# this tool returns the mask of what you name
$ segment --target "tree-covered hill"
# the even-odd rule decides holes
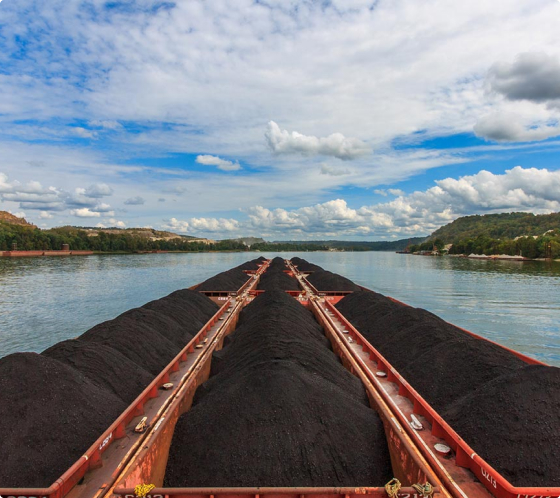
[[[513,212],[509,213],[467,216],[458,219],[449,224],[444,226],[437,230],[430,236],[431,240],[440,239],[446,244],[455,243],[461,240],[483,236],[495,239],[511,239],[524,236],[539,236],[550,230],[560,228],[560,213],[556,213],[544,215],[537,215],[530,213]]]
[[[60,250],[63,244],[68,244],[71,250],[89,250],[101,252],[138,252],[162,250],[167,251],[196,251],[245,250],[245,246],[241,242],[229,241],[211,241],[182,236],[168,232],[162,232],[150,229],[94,229],[75,227],[64,227],[42,230],[34,226],[23,225],[0,219],[0,251],[7,251],[12,249],[12,244],[16,244],[18,250]]]
[[[175,251],[201,252],[208,251],[289,251],[326,250],[326,247],[308,244],[276,244],[268,243],[259,239],[253,239],[258,242],[249,247],[241,240],[224,240],[216,241],[147,228],[107,228],[66,226],[42,230],[6,212],[0,220],[0,252],[11,250],[14,242],[19,250],[60,250],[63,244],[68,244],[71,250],[89,250],[99,252],[122,252]]]
[[[434,246],[441,251],[445,245],[452,244],[449,254],[473,254],[522,256],[528,258],[549,258],[556,259],[560,258],[560,212],[546,215],[537,215],[530,213],[504,213],[502,214],[478,215],[460,218],[449,224],[437,230],[423,243],[410,246],[409,252],[431,250]]]

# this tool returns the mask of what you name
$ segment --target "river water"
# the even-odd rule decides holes
[[[482,261],[448,257],[425,257],[382,252],[308,253],[280,253],[285,258],[297,255],[347,277],[360,284],[415,306],[425,308],[450,322],[550,364],[560,366],[560,263],[493,261]],[[0,357],[19,351],[41,351],[59,341],[79,335],[101,321],[108,320],[129,309],[166,295],[177,289],[189,287],[217,273],[260,255],[255,253],[205,253],[195,254],[98,255],[89,257],[0,259]],[[278,254],[262,253],[268,258]]]

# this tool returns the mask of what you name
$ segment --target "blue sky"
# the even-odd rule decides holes
[[[427,0],[240,1],[189,2],[76,0],[66,1],[3,0],[0,4],[0,209],[20,214],[43,228],[62,225],[137,227],[146,226],[213,238],[255,235],[271,239],[322,239],[388,240],[426,234],[462,215],[509,211],[560,212],[560,46],[557,35],[560,16],[558,0],[483,1]]]

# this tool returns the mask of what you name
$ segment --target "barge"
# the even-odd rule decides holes
[[[279,487],[264,481],[255,486],[164,487],[168,458],[178,420],[191,409],[198,388],[210,378],[214,354],[226,347],[230,335],[235,332],[242,310],[266,291],[258,290],[259,279],[270,269],[271,260],[260,260],[257,270],[243,270],[247,280],[237,289],[199,291],[220,306],[218,310],[144,390],[71,467],[47,488],[7,487],[0,481],[1,496],[59,498],[146,497],[270,498],[303,496],[352,498],[362,495],[399,497],[441,496],[459,498],[507,498],[560,496],[560,486],[514,486],[470,447],[446,421],[335,306],[354,291],[319,290],[310,281],[311,272],[302,271],[293,261],[286,261],[283,273],[297,282],[298,290],[285,291],[291,298],[313,314],[343,366],[362,383],[369,405],[381,420],[389,453],[393,479],[385,483],[356,482],[354,486],[301,486]],[[506,350],[526,364],[544,365],[537,361],[514,351]],[[464,331],[482,342],[486,339]],[[221,448],[226,453],[232,448]]]

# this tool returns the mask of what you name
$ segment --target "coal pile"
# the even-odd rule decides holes
[[[242,369],[273,361],[289,361],[297,365],[311,375],[320,376],[338,387],[357,401],[369,406],[363,385],[359,379],[350,374],[341,364],[330,348],[330,342],[325,336],[321,327],[310,312],[286,293],[281,291],[269,291],[260,296],[242,311],[236,331],[230,335],[230,341],[227,347],[215,353],[212,364],[212,375],[223,374],[210,380],[204,385],[209,388],[215,383]]]
[[[525,366],[524,362],[505,350],[491,343],[477,339],[426,310],[410,307],[396,303],[385,297],[373,292],[363,292],[349,295],[340,301],[336,306],[364,336],[408,381],[436,410],[443,410],[456,399],[467,394],[482,384],[502,375]]]
[[[308,281],[319,291],[352,291],[354,292],[363,290],[360,287],[350,280],[338,274],[323,270],[316,270],[307,277]]]
[[[389,454],[381,420],[365,403],[365,391],[361,383],[342,367],[337,358],[328,348],[311,313],[282,291],[268,291],[255,299],[244,311],[232,340],[221,354],[217,373],[198,389],[192,409],[178,419],[170,451],[164,485],[197,487],[220,486],[359,486],[382,485],[392,477]]]
[[[153,379],[153,375],[114,349],[103,344],[89,343],[78,340],[66,340],[58,343],[44,351],[42,355],[61,362],[81,373],[97,386],[108,391],[117,396],[123,401],[129,404],[148,386]]]
[[[74,463],[75,463],[125,409],[127,404],[110,392],[98,387],[78,371],[56,360],[34,353],[16,353],[0,359],[0,419],[4,428],[0,440],[0,483],[2,487],[49,487]]]
[[[182,348],[169,340],[149,324],[143,324],[133,317],[130,317],[125,313],[112,320],[101,323],[86,332],[78,338],[82,341],[106,345],[115,349],[135,363],[148,371],[155,376],[161,372],[174,357],[178,355]]]
[[[201,283],[196,289],[199,291],[227,291],[232,292],[236,291],[244,285],[250,276],[240,270],[235,269],[231,269],[216,275]]]
[[[298,281],[293,277],[291,277],[285,273],[281,272],[275,272],[266,271],[261,277],[257,289],[267,291],[276,290],[280,289],[286,291],[297,291],[301,290]]]
[[[252,260],[251,260],[238,266],[237,268],[243,270],[258,270],[259,266],[263,264],[266,260],[266,258],[262,256],[256,259]]]
[[[392,477],[381,421],[371,409],[342,398],[339,391],[319,377],[309,376],[289,362],[275,362],[265,367],[254,367],[241,371],[211,398],[207,397],[179,419],[175,431],[163,486],[226,487],[253,487],[265,485],[279,487],[302,486],[351,486],[382,485]]]
[[[270,262],[269,266],[269,270],[272,269],[273,271],[282,270],[287,270],[288,268],[287,267],[284,259],[280,257],[274,257]]]
[[[206,280],[196,287],[196,291],[228,291],[232,292],[236,291],[246,283],[249,277],[243,270],[257,270],[259,265],[265,260],[264,256],[257,259],[249,261],[229,270],[220,273]]]
[[[79,339],[63,341],[49,348],[40,355],[33,353],[19,353],[0,359],[0,415],[5,427],[0,443],[0,485],[11,487],[48,487],[66,471],[99,437],[185,346],[193,336],[218,310],[219,306],[198,291],[180,290],[137,309],[129,310],[113,320],[99,324],[82,335]]]
[[[364,291],[366,292],[349,294],[337,303],[336,307],[345,317],[349,319],[360,332],[365,333],[367,327],[372,317],[381,317],[398,310],[404,309],[407,306],[395,302],[389,298],[373,291]]]
[[[502,348],[486,341],[482,341],[460,331],[456,332],[456,337],[432,348],[407,365],[400,368],[400,372],[405,378],[410,379],[413,386],[437,411],[443,411],[450,403],[490,381],[524,367],[526,363]]]
[[[294,264],[300,272],[305,272],[324,271],[323,268],[298,257],[293,257],[291,260],[292,264]]]
[[[78,338],[85,342],[105,345],[116,350],[136,364],[156,376],[174,359],[200,329],[218,310],[219,306],[199,292],[186,289],[177,291],[161,299],[148,303],[141,308],[130,310],[109,321],[97,325]]]
[[[284,271],[289,269],[282,258],[277,257],[273,259],[265,273],[261,276],[257,288],[259,290],[271,291],[273,290],[296,291],[301,290],[298,282],[296,278],[290,276]]]
[[[137,310],[156,312],[162,325],[157,325],[157,330],[165,335],[168,339],[177,344],[182,348],[189,342],[220,308],[217,304],[203,294],[195,290],[183,289],[174,292],[163,298],[150,302]]]
[[[534,487],[545,487],[560,486],[560,459],[557,452],[560,447],[560,369],[554,367],[530,365],[511,373],[507,374],[481,386],[477,390],[458,400],[443,413],[444,417],[461,437],[483,458],[515,486]]]
[[[271,290],[296,291],[301,290],[298,282],[296,278],[290,276],[283,271],[288,269],[283,262],[281,266],[271,266],[262,274],[257,287],[258,290],[273,291]]]

